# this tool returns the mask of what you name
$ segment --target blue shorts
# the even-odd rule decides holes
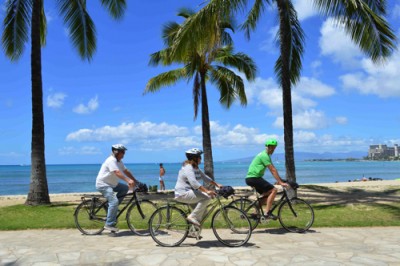
[[[258,193],[261,194],[268,192],[273,189],[274,189],[274,186],[264,179],[262,178],[252,177],[250,177],[245,179],[247,185],[255,188]]]

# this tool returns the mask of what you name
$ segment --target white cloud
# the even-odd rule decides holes
[[[396,19],[400,18],[400,5],[395,5],[392,11],[392,16],[395,20]]]
[[[94,98],[90,99],[87,105],[81,104],[80,104],[74,108],[73,109],[74,112],[80,114],[87,114],[91,113],[97,109],[99,105],[98,98],[97,94]]]
[[[302,77],[298,85],[292,89],[292,104],[294,113],[303,112],[311,108],[315,108],[317,104],[312,98],[319,98],[328,97],[335,94],[335,89],[314,78]],[[272,115],[281,115],[282,111],[282,91],[276,82],[271,78],[266,80],[258,78],[252,83],[246,84],[246,93],[249,104],[254,103],[268,106]]]
[[[317,61],[313,61],[310,66],[311,66],[312,71],[313,75],[313,76],[317,77],[320,76],[323,71],[322,70],[322,62],[319,60],[315,60]]]
[[[64,104],[64,100],[67,96],[66,94],[62,93],[56,93],[49,95],[47,98],[47,106],[54,108],[60,108]]]
[[[323,24],[321,28],[321,36],[319,42],[320,47],[322,55],[328,56],[332,57],[335,62],[340,63],[343,67],[348,68],[353,68],[359,66],[359,59],[361,58],[362,54],[359,48],[351,41],[350,37],[346,34],[342,25],[340,25],[331,18],[328,18]]]
[[[218,147],[252,146],[258,146],[263,144],[268,137],[280,138],[276,135],[268,135],[264,133],[260,133],[258,128],[249,127],[239,124],[233,126],[227,125],[221,125],[217,122],[213,121],[214,127],[221,129],[216,131],[211,130],[213,146]]]
[[[337,123],[342,125],[347,124],[348,120],[347,117],[336,117],[335,119],[336,123]]]
[[[362,60],[361,67],[359,71],[340,76],[343,87],[348,90],[355,90],[362,94],[372,94],[383,98],[390,97],[400,97],[400,52],[396,52],[393,56],[389,58],[386,64],[375,64],[369,59]]]
[[[261,51],[265,51],[271,54],[275,54],[279,53],[279,49],[276,44],[276,39],[277,33],[279,29],[279,26],[273,26],[268,32],[268,39],[264,40],[260,45],[260,49]]]
[[[327,97],[331,96],[335,93],[335,89],[332,87],[323,83],[317,79],[305,77],[302,77],[298,85],[294,90],[298,91],[306,95],[307,95],[320,98],[323,97]]]
[[[301,21],[306,19],[318,15],[317,10],[314,6],[310,1],[311,0],[294,0],[293,3],[294,3],[294,7],[297,12],[298,19]]]
[[[318,129],[325,128],[329,125],[328,120],[323,112],[314,110],[315,109],[312,109],[293,115],[293,128],[296,129],[300,129],[313,130]],[[283,117],[281,116],[276,119],[274,123],[274,127],[283,129]]]
[[[60,155],[96,155],[101,154],[101,153],[100,149],[96,147],[86,146],[79,148],[72,147],[68,146],[70,147],[64,147],[60,149],[58,151]]]
[[[186,136],[189,132],[187,128],[174,125],[170,125],[166,123],[162,123],[158,124],[150,122],[141,122],[137,123],[123,123],[118,126],[104,126],[100,128],[94,129],[81,129],[77,131],[71,133],[67,135],[66,140],[69,141],[77,141],[81,142],[86,141],[119,141],[124,143],[128,143],[136,140],[137,139],[147,139],[161,137],[171,137]]]

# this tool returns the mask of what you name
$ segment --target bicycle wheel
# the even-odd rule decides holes
[[[107,210],[106,205],[103,205],[104,202],[99,200],[91,201],[93,200],[86,200],[79,204],[74,213],[74,218],[76,227],[84,234],[89,235],[94,235],[99,234],[103,231],[107,215]]]
[[[293,198],[292,200],[283,202],[280,206],[278,212],[279,220],[281,225],[288,231],[293,232],[302,233],[309,229],[312,225],[314,221],[314,212],[312,207],[305,201],[301,199],[297,198]]]
[[[236,247],[241,246],[247,243],[251,236],[251,224],[245,213],[239,209],[235,207],[231,206],[226,206],[216,211],[212,218],[212,227],[214,234],[220,242],[227,246],[232,247]]]
[[[260,210],[257,206],[257,203],[253,205],[253,201],[250,200],[245,198],[241,198],[233,201],[229,204],[229,206],[233,206],[245,212],[250,221],[252,230],[254,230],[258,225],[260,221]]]
[[[172,247],[180,245],[184,241],[188,234],[189,229],[189,225],[186,219],[186,215],[182,210],[177,208],[173,206],[163,206],[155,211],[151,217],[149,223],[150,230],[150,234],[154,241],[158,244],[165,247]]]
[[[149,228],[149,220],[151,216],[157,208],[155,204],[148,200],[139,200],[138,204],[132,203],[127,212],[126,217],[127,224],[130,229],[134,234],[142,236],[146,236],[150,235]]]

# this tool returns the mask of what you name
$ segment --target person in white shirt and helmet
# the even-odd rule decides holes
[[[128,190],[133,188],[138,182],[130,171],[125,166],[122,160],[127,149],[123,144],[116,144],[112,146],[112,154],[103,162],[96,179],[96,189],[108,200],[108,209],[106,221],[104,229],[115,232],[119,231],[116,226],[117,220],[118,206],[122,201]],[[127,184],[118,181],[121,180],[125,181]]]
[[[200,226],[200,222],[202,219],[208,203],[212,197],[216,196],[216,191],[208,189],[199,182],[202,181],[220,188],[222,186],[214,181],[200,170],[198,166],[201,162],[201,157],[202,151],[196,148],[194,148],[185,152],[187,158],[179,172],[177,182],[175,188],[175,198],[177,201],[189,204],[196,204],[196,206],[186,219],[191,223]]]

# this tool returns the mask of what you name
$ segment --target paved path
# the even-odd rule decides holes
[[[197,265],[201,266],[216,265],[311,265],[322,265],[326,266],[335,265],[400,265],[400,227],[379,227],[377,228],[317,228],[305,234],[287,233],[281,229],[255,230],[249,242],[245,247],[233,248],[222,246],[216,239],[210,230],[203,230],[203,239],[199,241],[192,239],[186,239],[180,247],[166,248],[157,246],[151,237],[140,237],[132,235],[129,231],[120,231],[117,237],[111,237],[106,234],[95,236],[85,236],[80,234],[78,230],[39,230],[17,231],[0,231],[0,265],[165,265],[178,266]]]

